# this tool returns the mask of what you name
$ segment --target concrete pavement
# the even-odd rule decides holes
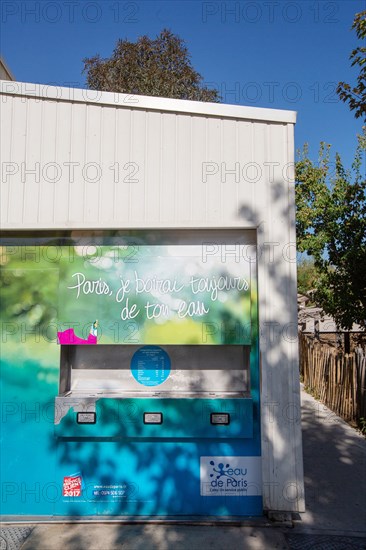
[[[306,499],[307,511],[288,525],[274,524],[265,519],[254,521],[245,521],[237,525],[202,525],[163,523],[134,524],[112,523],[69,524],[53,523],[23,526],[4,526],[0,539],[0,550],[120,550],[221,550],[232,549],[265,550],[280,549],[303,550],[366,550],[366,440],[331,411],[302,390],[302,418]],[[14,529],[19,529],[19,536],[17,541]],[[12,530],[13,541],[10,536]]]
[[[366,536],[366,439],[334,413],[302,390],[302,420],[306,510],[300,522],[296,524],[296,530],[304,532],[331,532],[339,534]]]

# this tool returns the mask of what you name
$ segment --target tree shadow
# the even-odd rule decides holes
[[[353,534],[365,534],[366,514],[366,443],[365,439],[328,408],[303,392],[303,418],[302,422],[303,432],[304,468],[307,511],[303,520],[303,528],[314,529],[347,531]]]

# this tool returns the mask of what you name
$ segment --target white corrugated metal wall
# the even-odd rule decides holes
[[[80,91],[60,90],[55,88],[46,94],[25,94],[19,83],[7,83],[1,98],[1,226],[3,230],[78,228],[98,229],[117,228],[257,228],[259,252],[258,266],[260,309],[262,380],[262,428],[264,503],[267,510],[303,511],[303,480],[296,331],[297,325],[293,166],[293,113],[225,106],[149,98],[128,102],[124,96],[102,93],[95,100],[83,99]]]

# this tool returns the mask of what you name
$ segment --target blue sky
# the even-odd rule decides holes
[[[229,1],[145,1],[39,0],[13,1],[3,0],[1,7],[1,52],[17,80],[80,87],[85,87],[82,59],[98,53],[103,57],[109,57],[118,38],[133,40],[144,33],[154,38],[165,26],[185,40],[190,51],[193,66],[202,74],[205,82],[218,87],[225,103],[295,110],[299,113],[295,132],[297,149],[308,141],[312,158],[316,159],[320,140],[328,142],[341,154],[346,166],[351,166],[356,140],[356,133],[361,131],[361,121],[355,118],[346,105],[338,100],[335,90],[338,80],[353,82],[358,72],[350,67],[349,54],[356,45],[356,37],[351,28],[355,13],[366,9],[366,0],[291,0]]]

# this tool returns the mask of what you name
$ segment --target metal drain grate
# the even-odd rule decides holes
[[[285,534],[287,542],[291,550],[366,550],[366,538],[362,537],[361,538],[357,537],[339,536],[295,534]]]
[[[25,540],[33,530],[33,526],[28,527],[10,526],[0,527],[0,550],[19,550],[23,544]]]

